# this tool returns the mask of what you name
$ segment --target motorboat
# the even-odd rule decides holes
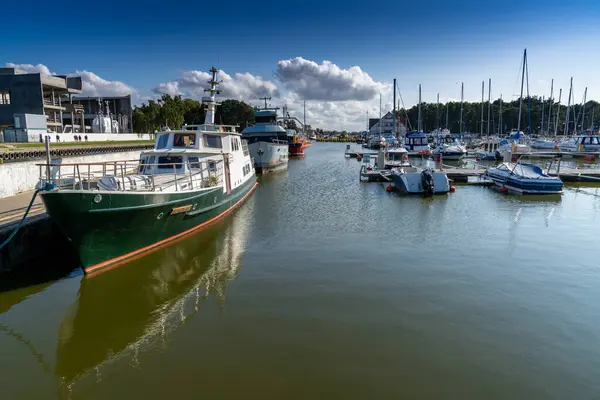
[[[268,108],[265,103],[265,108],[262,109],[256,108],[254,112],[255,118],[255,125],[246,127],[242,132],[242,136],[249,144],[249,150],[255,166],[256,173],[261,174],[269,172],[273,172],[287,169],[289,156],[288,143],[286,130],[281,126],[277,124],[277,108]]]
[[[560,151],[569,152],[576,152],[581,151],[592,152],[596,152],[600,151],[600,136],[577,136],[570,139],[560,142],[559,147]]]
[[[427,136],[421,132],[414,131],[406,134],[404,146],[407,150],[411,152],[426,153],[430,153],[431,150],[429,145]]]
[[[455,138],[450,136],[446,136],[439,141],[437,146],[433,152],[434,157],[440,157],[445,160],[452,160],[457,161],[461,159],[465,156],[467,152],[465,147],[461,145],[459,141]],[[451,141],[445,140],[446,139],[451,139]]]
[[[437,171],[430,168],[421,169],[412,167],[402,167],[393,169],[390,176],[394,183],[395,188],[401,192],[407,194],[421,194],[429,198],[435,194],[445,194],[450,192],[450,184],[447,176],[444,171]]]
[[[534,164],[523,163],[519,162],[515,163],[509,162],[504,162],[497,167],[489,168],[486,172],[486,176],[492,180],[500,189],[525,194],[557,194],[562,193],[563,187],[563,183],[559,177],[553,177],[544,172],[541,167]]]
[[[558,142],[554,140],[539,138],[538,138],[531,143],[531,148],[543,150],[554,150],[558,147]]]
[[[481,143],[480,147],[476,149],[475,155],[477,159],[484,160],[496,160],[499,156],[499,141],[496,139],[489,139]]]
[[[401,147],[389,149],[385,152],[385,159],[384,163],[385,169],[391,169],[399,167],[409,167],[411,166],[408,160],[408,152],[405,148]]]

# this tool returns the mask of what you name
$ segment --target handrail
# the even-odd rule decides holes
[[[43,163],[35,164],[36,166],[47,167],[45,166],[56,167],[77,166],[106,165],[116,165],[125,164],[133,162],[139,165],[147,166],[164,165],[183,165],[183,162],[173,163],[141,163],[140,160],[127,160],[129,161],[123,160],[125,161],[112,161],[100,162],[84,163],[54,164],[50,163],[50,164]],[[209,160],[212,162],[218,163],[222,163],[224,160]],[[205,161],[200,159],[199,162]]]

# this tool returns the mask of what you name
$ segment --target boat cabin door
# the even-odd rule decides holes
[[[230,160],[230,154],[226,153],[223,154],[224,162],[224,170],[225,186],[226,194],[230,194],[231,192],[231,181]]]

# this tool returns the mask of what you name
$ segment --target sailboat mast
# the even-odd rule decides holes
[[[557,105],[557,109],[555,117],[555,124],[554,131],[554,135],[556,138],[558,131],[558,127],[560,115],[560,106],[562,95],[562,87],[559,92],[559,97]]]
[[[527,84],[526,85],[527,92],[528,108],[528,135],[530,135],[531,137],[532,131],[531,110],[531,98],[529,90],[529,83],[528,66],[526,58],[525,57],[525,62],[526,80]]]
[[[303,107],[304,105],[303,110],[303,129],[305,135],[306,133],[306,100],[304,100]]]
[[[480,136],[483,136],[484,117],[484,81],[482,81],[482,88],[481,107],[481,119],[480,132]]]
[[[449,119],[448,116],[449,118],[449,102],[447,102],[446,105],[446,115],[445,128],[448,129],[449,129],[448,123]]]
[[[501,136],[502,126],[502,103],[503,105],[502,93],[500,97],[499,115],[499,126],[498,135]]]
[[[549,101],[548,121],[547,125],[548,133],[548,137],[550,134],[550,130],[551,128],[550,123],[551,125],[551,120],[553,105],[553,80],[552,78],[551,85],[551,89]]]
[[[487,126],[487,132],[486,130],[487,136],[490,136],[490,130],[491,110],[491,78],[489,79],[488,92],[488,107]]]
[[[543,133],[544,129],[544,121],[545,117],[544,112],[545,114],[545,98],[546,97],[542,96],[542,113],[541,122],[540,133],[544,134]]]
[[[438,132],[439,135],[439,93],[437,94],[436,111],[436,129]]]
[[[571,76],[570,84],[570,88],[569,93],[568,102],[565,120],[564,134],[565,136],[568,135],[569,129],[569,118],[570,106],[572,90],[572,82],[573,78]]]
[[[418,132],[422,132],[422,118],[421,99],[421,84],[419,84],[419,89],[418,108]]]
[[[594,135],[594,123],[595,111],[596,107],[595,104],[592,110],[591,125],[591,130],[590,134]]]
[[[461,82],[461,98],[460,113],[459,132],[457,133],[462,133],[463,131],[463,107],[464,89],[464,83]]]
[[[517,127],[519,133],[520,131],[521,124],[522,106],[522,102],[524,85],[525,75],[526,52],[526,49],[525,48],[523,57],[522,74],[521,87],[519,105],[518,125]]]
[[[395,138],[396,136],[396,80],[394,77],[393,82],[393,121],[392,134]]]
[[[584,129],[585,119],[585,108],[587,93],[587,88],[586,86],[584,93],[582,109],[582,119],[581,126],[582,130]],[[577,127],[576,128],[577,130]]]
[[[379,137],[381,137],[381,131],[382,123],[381,119],[382,117],[381,113],[382,107],[382,96],[380,92],[380,100],[379,115],[379,119],[378,123],[379,127]]]

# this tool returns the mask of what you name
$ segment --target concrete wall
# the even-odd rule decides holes
[[[34,190],[39,180],[39,167],[35,165],[40,163],[40,161],[27,161],[24,162],[0,164],[0,198],[12,196],[22,192]],[[136,160],[140,157],[140,151],[131,151],[129,152],[114,153],[62,158],[62,163],[84,163],[109,161]],[[53,157],[53,161],[59,159]]]
[[[96,141],[122,141],[145,140],[154,140],[154,135],[146,134],[110,134],[90,133],[82,134],[78,133],[77,136],[81,136],[83,142],[86,135],[88,135],[88,141],[98,142]],[[56,133],[49,133],[41,134],[37,132],[28,133],[28,141],[38,143],[44,141],[43,136],[46,135],[50,136],[50,142],[57,142],[56,138],[59,136],[61,142],[75,142],[75,134],[71,133],[58,134]],[[42,135],[42,139],[40,139],[40,135]]]
[[[0,105],[0,125],[13,125],[13,115],[16,113],[39,114],[44,114],[41,82],[40,78],[40,74],[23,74],[21,75],[0,75],[0,91],[8,90],[10,93],[11,104],[7,105]]]

